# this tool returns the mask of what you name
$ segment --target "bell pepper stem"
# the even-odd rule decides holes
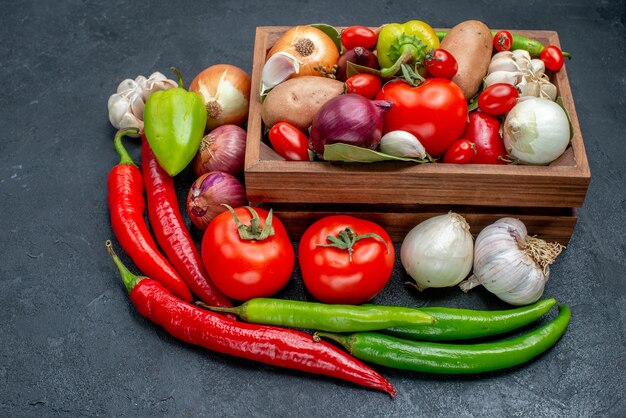
[[[112,243],[109,239],[105,243],[108,252],[119,271],[125,286],[129,294],[132,290],[144,277],[138,276],[129,271],[119,258],[114,251],[112,247]]]
[[[170,69],[177,76],[178,80],[178,87],[182,89],[184,89],[184,85],[183,78],[181,73],[177,67],[172,66]]]
[[[393,76],[401,70],[403,64],[409,64],[415,60],[419,52],[416,47],[410,44],[406,44],[402,46],[402,53],[395,63],[390,67],[384,68],[380,70],[381,76],[385,78],[389,78]]]
[[[120,164],[124,164],[136,166],[134,162],[123,145],[121,140],[123,136],[130,134],[139,134],[139,130],[132,128],[130,129],[122,129],[117,132],[114,139],[114,146],[117,152],[120,157]]]

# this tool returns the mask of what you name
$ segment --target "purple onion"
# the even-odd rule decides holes
[[[355,49],[349,50],[342,55],[337,62],[338,68],[336,75],[337,79],[341,81],[346,81],[347,77],[347,63],[351,62],[358,65],[374,69],[378,69],[378,61],[375,54],[365,48],[357,47]]]
[[[243,206],[247,204],[247,197],[243,185],[234,177],[228,173],[218,172],[212,172],[201,175],[192,185],[187,198],[187,209],[191,220],[195,226],[204,231],[209,223],[219,214],[227,210],[223,205],[224,203],[234,207]]]
[[[375,149],[378,145],[382,136],[383,122],[383,113],[391,108],[390,101],[380,100],[373,101],[356,94],[344,94],[330,100],[322,106],[313,121],[310,136],[310,147],[322,158],[324,151],[324,146],[335,143],[343,143],[366,148]]]
[[[219,171],[235,175],[239,174],[243,171],[245,151],[247,135],[245,130],[238,126],[232,124],[219,126],[208,134],[203,138],[197,154],[193,162],[193,167],[194,173],[198,176],[210,172]]]

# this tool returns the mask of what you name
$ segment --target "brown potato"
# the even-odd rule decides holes
[[[452,79],[462,90],[466,99],[470,99],[476,94],[480,87],[483,79],[486,76],[492,53],[492,36],[490,30],[484,23],[474,20],[469,20],[460,23],[451,29],[442,41],[440,47],[451,53],[455,58],[458,64],[458,72]]]
[[[278,122],[287,122],[304,131],[308,129],[321,106],[331,99],[341,94],[344,90],[344,84],[339,81],[327,78],[315,76],[305,76],[287,80],[274,88],[269,92],[263,103],[262,110],[262,118],[265,125],[268,129]]]

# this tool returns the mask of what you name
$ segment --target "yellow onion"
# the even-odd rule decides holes
[[[188,90],[198,93],[204,100],[207,110],[207,129],[211,130],[226,124],[240,125],[246,121],[248,114],[251,80],[247,73],[238,67],[226,64],[218,64],[207,68],[197,75],[190,85]]]

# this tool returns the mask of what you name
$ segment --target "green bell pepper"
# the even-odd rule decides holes
[[[428,50],[439,48],[439,40],[435,31],[429,25],[424,22],[416,20],[412,20],[402,24],[395,23],[385,25],[379,33],[377,45],[377,54],[382,76],[388,78],[399,72],[403,64],[423,64],[423,60]]]
[[[174,176],[181,172],[193,159],[199,148],[203,137],[207,119],[207,111],[202,97],[198,94],[184,89],[182,77],[178,69],[172,68],[178,77],[178,87],[153,93],[147,100],[144,110],[144,132],[147,140],[159,164],[170,176]]]

